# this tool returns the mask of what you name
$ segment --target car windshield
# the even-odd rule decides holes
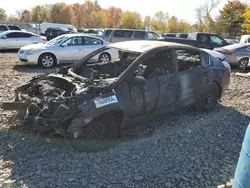
[[[57,37],[46,43],[46,44],[51,45],[55,45],[60,44],[63,40],[67,38],[67,36],[59,36]]]
[[[2,32],[1,34],[0,32],[0,38],[6,35],[6,32]]]
[[[117,49],[109,47],[105,47],[96,51],[84,58],[73,64],[72,68],[73,74],[77,74],[85,79],[113,79],[111,78],[117,79],[131,64],[133,62],[141,55],[141,53],[124,51],[119,49],[119,53],[118,50]],[[104,53],[111,52],[111,50],[114,54],[116,52],[120,54],[118,58],[111,61],[107,63],[102,63],[94,62],[92,61],[94,57],[99,57],[101,53],[102,54]],[[95,74],[93,78],[93,73],[97,73]]]

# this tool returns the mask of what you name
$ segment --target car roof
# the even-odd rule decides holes
[[[115,43],[108,45],[108,47],[120,49],[121,50],[135,52],[140,53],[144,53],[153,49],[156,48],[167,46],[172,47],[187,47],[193,49],[199,50],[198,48],[182,44],[176,43],[167,42],[157,41],[149,41],[145,40],[145,41],[140,40],[138,41],[128,41]]]
[[[68,33],[70,34],[59,35],[62,36],[70,37],[74,36],[72,37],[77,36],[83,36],[95,38],[103,41],[106,41],[102,39],[98,37],[97,37],[94,35],[92,35],[88,33]]]

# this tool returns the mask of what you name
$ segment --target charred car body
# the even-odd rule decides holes
[[[205,110],[210,110],[216,105],[218,100],[229,85],[230,73],[230,66],[225,62],[200,49],[180,44],[156,41],[129,41],[114,44],[104,47],[90,54],[81,60],[72,65],[64,67],[49,75],[42,75],[33,79],[28,83],[16,89],[16,97],[13,102],[3,102],[3,108],[7,110],[13,109],[20,112],[16,116],[24,118],[24,126],[31,130],[46,132],[59,134],[69,138],[87,137],[91,131],[96,135],[106,138],[111,138],[118,137],[120,130],[127,127],[144,120],[150,119],[155,116],[166,114],[168,112],[174,112],[189,106],[198,106]],[[104,64],[96,63],[88,63],[93,56],[111,48],[120,50],[120,58],[116,61]]]

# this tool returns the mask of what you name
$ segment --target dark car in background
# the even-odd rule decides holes
[[[200,48],[212,49],[229,45],[228,42],[223,39],[223,38],[216,34],[208,33],[202,33],[196,32],[194,33],[189,33],[187,39],[175,38],[159,38],[158,40],[162,41],[178,43],[183,44],[189,45]]]
[[[118,138],[120,130],[154,118],[158,116],[163,116],[170,112],[176,112],[189,107],[195,107],[207,111],[213,109],[229,85],[230,79],[230,67],[227,62],[221,60],[212,55],[208,52],[194,47],[173,43],[154,41],[128,41],[109,45],[95,51],[74,64],[60,69],[53,73],[36,77],[26,84],[16,89],[15,93],[16,95],[14,102],[4,102],[2,108],[6,110],[14,109],[19,111],[19,115],[24,121],[25,126],[29,130],[62,135],[69,138],[87,138],[91,137],[97,139]],[[111,49],[115,49],[121,51],[121,57],[114,62],[104,63],[90,63],[89,60],[95,56]]]
[[[72,33],[72,31],[70,30],[65,29],[61,28],[47,28],[46,32],[45,30],[45,35],[48,41],[53,39],[57,37],[58,36],[65,34]]]
[[[230,65],[235,66],[239,69],[243,70],[247,69],[248,66],[250,66],[249,60],[250,56],[250,44],[248,43],[242,43],[244,44],[239,43],[238,44],[234,44],[219,48],[215,48],[214,50],[221,53],[225,55],[226,59],[226,60]]]

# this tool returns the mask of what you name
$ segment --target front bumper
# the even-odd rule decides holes
[[[27,52],[23,51],[20,50],[18,53],[18,57],[20,61],[25,63],[26,64],[36,64],[36,65],[38,64],[38,60],[39,54],[37,53],[31,54],[33,55],[28,55]]]

